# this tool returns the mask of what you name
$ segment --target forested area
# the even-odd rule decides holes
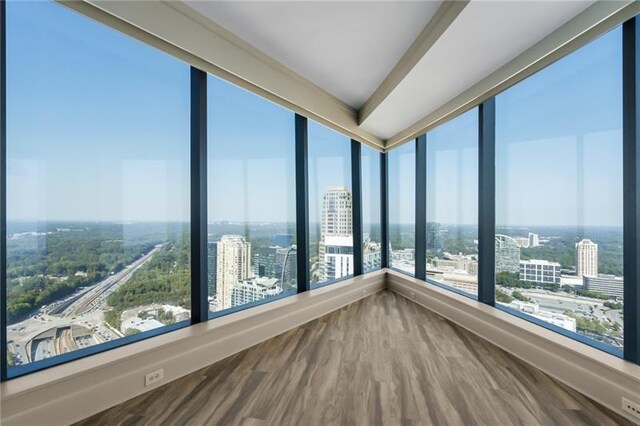
[[[9,227],[7,249],[7,320],[11,323],[24,319],[42,306],[69,296],[82,287],[93,285],[110,275],[119,271],[152,249],[157,244],[163,241],[162,235],[167,233],[166,226],[142,224],[129,225],[104,223],[98,224],[77,223],[49,224],[40,229],[23,225],[14,229]]]
[[[190,260],[190,245],[188,237],[168,242],[154,255],[152,259],[137,270],[127,282],[118,287],[107,299],[110,310],[106,315],[106,320],[115,327],[119,327],[120,314],[125,310],[145,305],[156,304],[167,304],[190,309],[190,279],[191,275]]]
[[[573,228],[546,228],[539,230],[541,238],[545,237],[549,240],[536,247],[521,249],[521,260],[542,259],[560,263],[564,269],[575,268],[576,262],[576,253],[575,244],[583,238],[589,239],[598,244],[598,266],[600,274],[608,274],[618,276],[623,276],[623,236],[621,228],[602,228],[592,227],[580,231]],[[518,236],[512,230],[507,235]],[[522,236],[527,235],[523,231]]]

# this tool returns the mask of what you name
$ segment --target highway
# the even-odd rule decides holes
[[[147,262],[162,248],[164,244],[158,244],[150,251],[120,271],[89,287],[72,296],[43,307],[38,313],[26,320],[7,327],[9,347],[20,363],[27,363],[74,351],[75,350],[122,337],[119,331],[105,325],[104,320],[104,312],[107,308],[106,300],[110,293],[129,280],[136,270],[143,266]]]
[[[110,276],[88,290],[80,297],[63,310],[62,317],[71,317],[98,310],[103,310],[106,306],[106,297],[120,285],[128,281],[135,271],[151,259],[154,254],[161,249],[163,245],[159,244],[146,254],[119,272]]]

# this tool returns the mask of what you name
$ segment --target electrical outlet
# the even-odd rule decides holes
[[[159,369],[145,375],[145,387],[151,386],[152,385],[158,382],[163,380],[164,376],[164,371],[163,369]]]
[[[629,413],[637,419],[640,420],[640,404],[633,402],[632,401],[628,399],[623,397],[622,400],[622,406],[623,410]]]

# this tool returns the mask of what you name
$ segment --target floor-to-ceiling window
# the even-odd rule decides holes
[[[622,71],[622,31],[617,28],[496,97],[496,302],[543,324],[549,324],[594,345],[619,352],[622,348],[623,330],[622,308],[624,303],[623,278]]]
[[[380,268],[381,264],[381,179],[381,152],[363,145],[361,149],[362,198],[363,257],[363,272],[368,272]]]
[[[350,139],[309,119],[308,128],[309,234],[310,247],[309,272],[310,282],[312,287],[351,276],[354,272],[353,253],[353,244],[351,172],[351,144]]]
[[[109,342],[130,341],[134,337],[190,318],[189,159],[189,66],[52,2],[8,2],[6,6],[7,200],[7,325],[7,355],[9,372],[34,368]]]
[[[477,295],[478,255],[477,239],[478,232],[478,110],[475,108],[427,133],[426,194],[427,217],[426,222],[426,235],[427,277],[470,294]]]
[[[390,257],[389,262],[392,268],[411,274],[415,274],[415,204],[416,192],[415,187],[416,148],[415,141],[412,140],[388,152],[388,195],[389,203],[388,207],[389,235],[389,251]]]
[[[214,312],[251,305],[296,291],[297,257],[295,233],[295,149],[294,113],[210,75],[207,82],[208,142],[208,246],[207,254],[209,309]]]

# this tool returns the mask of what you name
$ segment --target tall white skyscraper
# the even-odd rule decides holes
[[[329,187],[323,196],[322,215],[322,227],[321,232],[322,236],[343,236],[352,234],[352,197],[347,187]]]
[[[337,279],[354,274],[353,251],[353,239],[351,235],[346,236],[326,236],[323,241],[325,253],[324,258],[324,267],[326,279]]]
[[[216,296],[217,310],[227,309],[232,307],[232,297],[234,287],[241,281],[248,279],[253,275],[251,269],[251,243],[246,241],[245,238],[239,235],[224,235],[217,244],[217,257],[216,288],[217,292]]]
[[[584,239],[577,243],[576,244],[576,276],[583,276],[598,277],[598,245],[590,240],[588,239]]]
[[[323,197],[321,231],[321,237],[319,245],[319,256],[320,260],[319,277],[321,281],[336,279],[353,273],[352,201],[351,194],[347,187],[329,187]]]

